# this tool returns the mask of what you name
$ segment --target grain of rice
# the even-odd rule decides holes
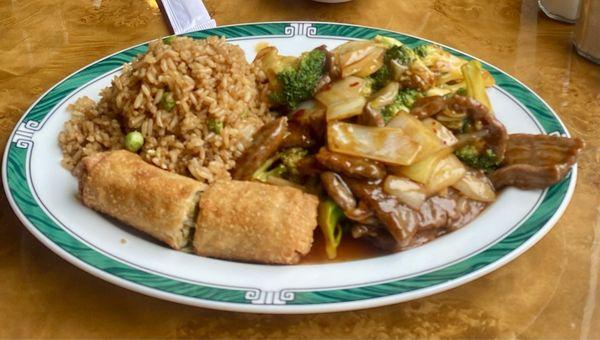
[[[153,103],[156,104],[158,104],[162,98],[162,97],[164,93],[164,89],[160,88],[162,89],[158,89],[156,92]]]
[[[146,84],[142,84],[141,87],[142,91],[147,97],[151,97],[151,95],[150,90]]]

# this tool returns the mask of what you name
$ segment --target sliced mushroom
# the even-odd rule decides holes
[[[374,94],[369,102],[364,108],[362,114],[358,116],[358,124],[364,125],[381,127],[385,126],[385,121],[381,110],[386,106],[393,103],[401,86],[396,82],[390,82],[385,86]]]
[[[385,166],[380,162],[364,158],[340,154],[329,150],[323,146],[316,155],[317,161],[327,168],[347,176],[360,178],[373,179],[381,179],[385,177],[386,173]]]
[[[370,224],[377,223],[376,219],[372,219],[373,213],[363,202],[358,203],[353,194],[341,176],[333,172],[328,171],[321,173],[320,177],[323,187],[329,196],[343,211],[347,218],[365,224]]]
[[[362,125],[371,126],[381,127],[385,126],[385,121],[382,114],[380,109],[376,109],[371,103],[367,103],[363,109],[363,113],[358,116],[357,123]]]
[[[325,72],[323,77],[319,81],[314,91],[317,92],[325,86],[327,86],[337,76],[333,70],[333,66],[332,53],[328,50],[326,45],[322,45],[314,49],[319,50],[325,53],[326,57],[324,67]]]
[[[341,177],[337,174],[333,172],[328,171],[326,172],[322,172],[320,176],[323,187],[329,196],[343,211],[347,211],[354,210],[357,205],[356,199],[346,184]]]

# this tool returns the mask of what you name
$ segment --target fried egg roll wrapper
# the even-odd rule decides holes
[[[78,170],[80,197],[85,205],[119,220],[167,244],[175,249],[180,249],[188,243],[190,230],[193,226],[200,192],[204,187],[202,183],[186,177],[163,170],[145,162],[136,154],[123,150],[100,153],[84,158]]]
[[[275,264],[291,264],[298,263],[303,255],[310,251],[313,241],[313,231],[317,225],[317,214],[318,198],[293,187],[274,186],[256,182],[234,181],[217,181],[205,190],[200,199],[198,216],[194,238],[194,247],[197,254],[217,258]]]

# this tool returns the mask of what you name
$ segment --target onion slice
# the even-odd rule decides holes
[[[444,149],[427,158],[412,165],[403,167],[395,167],[390,169],[390,173],[403,175],[416,182],[423,184],[427,191],[428,195],[436,194],[454,184],[464,176],[466,172],[464,165],[453,155],[449,149]]]
[[[491,182],[483,173],[472,170],[468,170],[463,178],[454,184],[452,186],[471,199],[484,202],[493,202],[497,198]]]
[[[449,146],[444,145],[438,136],[426,125],[418,119],[411,115],[405,112],[399,112],[394,119],[393,119],[388,123],[387,127],[400,128],[412,139],[420,144],[422,148],[415,160],[417,162],[430,156]]]
[[[381,161],[388,164],[397,165],[408,165],[412,164],[422,147],[403,132],[403,130],[398,128],[380,127],[372,127],[336,121],[329,123],[327,132],[328,146],[330,150],[344,154],[363,157]]]
[[[364,79],[356,77],[348,77],[332,84],[315,95],[315,98],[326,107],[327,111],[326,115],[327,121],[343,119],[358,115],[362,112],[367,101],[363,94],[366,83]]]
[[[385,180],[383,186],[385,192],[396,197],[400,201],[405,204],[414,209],[419,209],[425,201],[427,197],[427,192],[423,186],[409,179],[392,175],[388,175]]]

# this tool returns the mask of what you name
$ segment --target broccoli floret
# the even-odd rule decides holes
[[[408,112],[414,103],[418,98],[422,97],[422,94],[416,90],[408,88],[399,91],[393,102],[382,109],[382,113],[384,120],[386,124],[400,111],[404,111]]]
[[[429,89],[435,84],[435,75],[428,67],[415,53],[411,48],[403,45],[404,46],[395,46],[387,50],[384,58],[386,66],[387,64],[390,68],[393,78],[401,83],[405,87],[415,88],[424,91]]]
[[[414,103],[417,99],[422,97],[422,94],[418,91],[414,89],[407,88],[399,91],[398,96],[397,94],[396,100],[398,100],[402,101],[402,102],[406,108],[410,109],[413,105]]]
[[[420,45],[414,48],[413,50],[418,57],[423,58],[428,54],[428,47],[431,45],[427,44],[422,44],[424,45]]]
[[[299,174],[297,167],[298,161],[308,154],[308,151],[302,148],[294,147],[295,148],[290,148],[283,151],[270,158],[254,172],[252,178],[263,182],[267,182],[268,178],[272,176],[279,177],[286,177],[292,180],[296,179]]]
[[[388,65],[383,65],[374,73],[367,78],[368,81],[370,81],[372,92],[374,92],[382,88],[389,82],[391,78],[391,74]]]
[[[392,120],[396,115],[399,111],[395,111],[387,110],[385,108],[382,110],[382,114],[385,124],[386,124]]]
[[[392,61],[396,62],[402,65],[408,66],[415,60],[416,56],[413,50],[409,47],[404,45],[400,46],[394,46],[390,48],[386,51],[384,60],[387,65]]]
[[[282,71],[277,74],[277,78],[280,88],[278,91],[271,93],[270,98],[271,102],[276,105],[285,106],[290,109],[294,109],[300,102],[310,99],[314,95],[316,87],[319,81],[324,74],[324,70],[326,56],[325,52],[320,50],[314,50],[302,56],[295,68],[289,68]]]
[[[269,159],[255,171],[252,177],[254,179],[262,182],[266,182],[270,176],[274,176],[279,177],[285,173],[287,169],[284,164],[279,164],[273,168],[272,166],[275,162],[279,160],[280,156],[277,154]]]
[[[453,153],[463,162],[469,166],[476,169],[480,169],[488,172],[495,169],[499,166],[499,162],[498,158],[492,149],[487,148],[483,151],[478,150],[475,146],[471,145],[466,145],[458,149]]]
[[[439,57],[446,53],[440,46],[432,44],[421,44],[423,45],[416,46],[413,50],[416,56],[417,56],[422,59],[426,59],[430,57]]]
[[[282,163],[285,167],[287,172],[292,176],[298,176],[299,173],[297,167],[298,162],[308,154],[308,150],[298,147],[294,147],[286,150],[280,153],[280,158]]]
[[[442,48],[438,45],[432,44],[423,44],[414,48],[413,50],[416,56],[424,62],[428,66],[433,66],[437,61],[441,61],[445,64],[453,64],[457,62],[462,60],[447,52]]]

